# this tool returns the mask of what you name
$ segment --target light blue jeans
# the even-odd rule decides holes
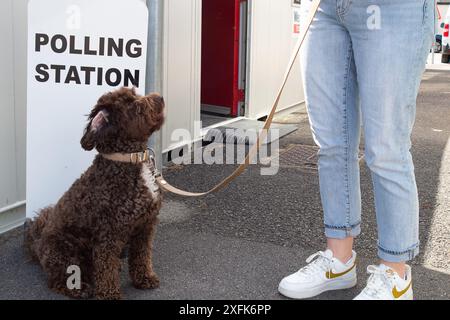
[[[350,236],[356,237],[360,233],[361,213],[360,175],[358,158],[361,122],[364,133],[364,149],[365,161],[372,174],[378,230],[378,254],[381,259],[391,262],[401,262],[413,259],[419,252],[419,213],[418,196],[411,153],[411,134],[415,118],[416,100],[422,75],[433,38],[434,13],[432,0],[323,0],[301,52],[302,74],[310,123],[316,144],[320,147],[319,156],[320,191],[324,213],[325,233],[327,237],[340,239]],[[302,22],[311,4],[310,0],[302,0]]]

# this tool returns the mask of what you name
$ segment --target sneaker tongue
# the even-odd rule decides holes
[[[383,264],[380,264],[379,267],[379,269],[385,272],[392,274],[396,273],[395,272],[393,269]]]

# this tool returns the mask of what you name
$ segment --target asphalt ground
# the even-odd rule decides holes
[[[154,246],[154,266],[161,280],[160,289],[142,291],[133,288],[128,277],[126,260],[123,259],[122,286],[125,299],[284,299],[277,291],[278,282],[286,275],[299,269],[309,255],[324,248],[323,222],[317,172],[281,163],[278,173],[273,176],[261,176],[261,165],[253,165],[231,185],[218,193],[197,199],[188,199],[166,195]],[[450,71],[429,70],[425,73],[418,100],[417,117],[413,135],[413,154],[420,200],[420,230],[421,254],[412,262],[415,299],[450,299]],[[47,290],[45,276],[39,267],[29,261],[22,248],[22,232],[20,228],[0,236],[0,299],[65,299]],[[352,299],[364,287],[367,278],[366,266],[377,262],[376,249],[377,234],[370,173],[362,161],[361,166],[361,179],[363,216],[362,233],[355,243],[359,258],[357,287],[348,290],[324,293],[314,299]],[[235,169],[234,165],[189,165],[166,168],[165,178],[175,185],[194,191],[204,191]],[[281,153],[293,145],[314,146],[306,113],[303,111],[276,119],[281,123],[296,123],[300,129],[280,140]]]

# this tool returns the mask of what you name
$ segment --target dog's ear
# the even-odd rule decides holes
[[[86,127],[82,138],[80,142],[83,149],[90,151],[95,148],[101,137],[104,136],[104,132],[108,126],[109,121],[108,118],[108,112],[104,110],[100,110],[92,113],[89,117],[90,120]]]

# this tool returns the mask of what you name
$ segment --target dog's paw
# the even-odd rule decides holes
[[[68,289],[67,287],[61,286],[52,286],[51,289],[56,292],[58,293],[74,299],[88,299],[93,297],[94,293],[92,288],[89,284],[85,283],[82,283],[81,288],[82,289]]]
[[[137,276],[133,281],[133,284],[135,288],[140,289],[154,289],[159,287],[160,283],[160,281],[156,274],[152,273],[154,274],[148,275]]]
[[[98,300],[121,300],[122,298],[122,296],[120,292],[96,292],[95,294],[95,298]]]

